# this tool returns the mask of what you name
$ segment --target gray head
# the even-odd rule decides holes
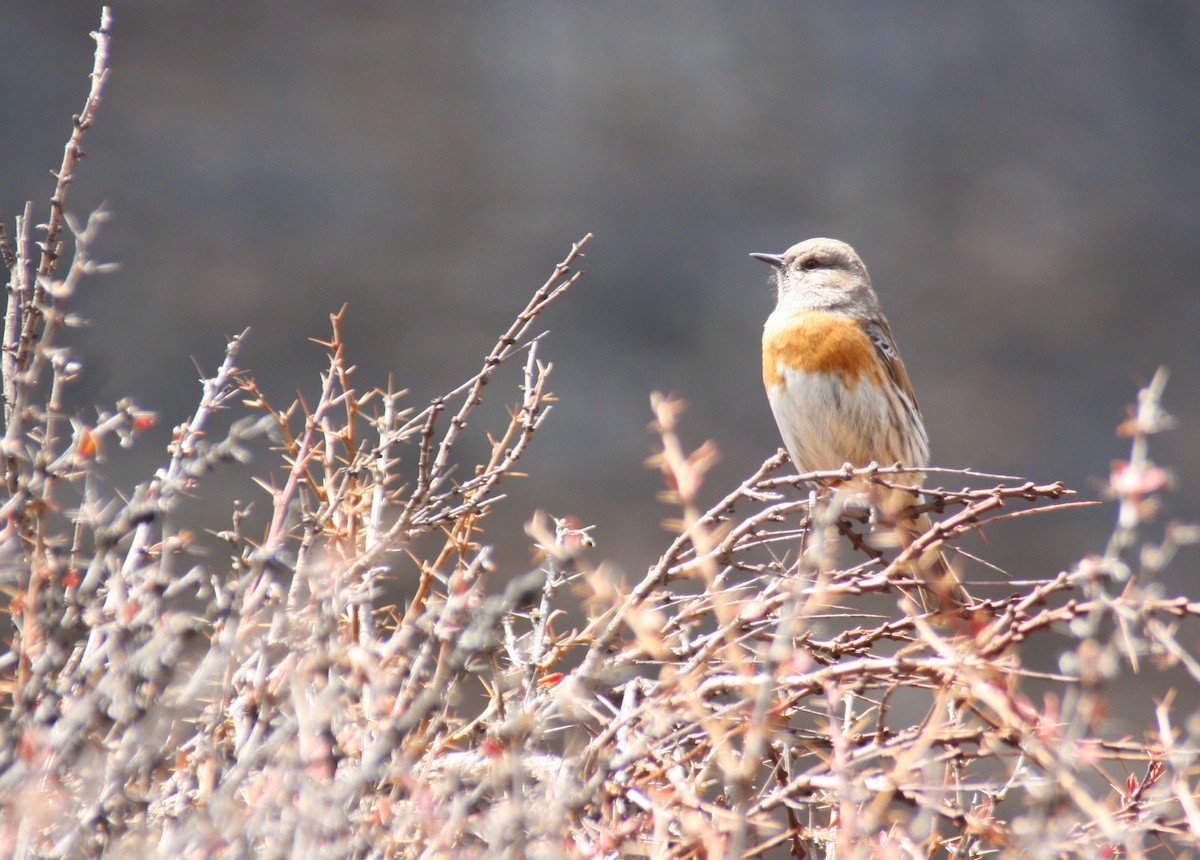
[[[878,301],[872,288],[867,270],[861,259],[851,246],[843,242],[827,238],[813,238],[795,245],[780,255],[757,253],[749,255],[775,267],[778,290],[778,307],[786,309],[822,309],[849,312],[857,316],[874,317],[880,314]]]

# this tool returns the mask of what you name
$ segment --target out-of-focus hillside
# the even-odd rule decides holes
[[[717,440],[725,458],[708,479],[713,497],[779,444],[756,373],[759,327],[772,302],[766,272],[746,252],[777,251],[809,235],[832,235],[854,243],[869,264],[923,404],[938,463],[1060,480],[1086,490],[1123,447],[1110,433],[1134,385],[1163,361],[1175,370],[1167,404],[1189,429],[1165,440],[1159,453],[1179,470],[1191,494],[1175,499],[1183,515],[1195,515],[1200,475],[1200,353],[1194,339],[1200,320],[1200,100],[1200,7],[1190,4],[717,3],[370,4],[117,4],[112,81],[71,200],[76,213],[105,201],[116,215],[96,251],[123,270],[90,283],[78,306],[94,323],[79,342],[88,369],[81,404],[133,395],[165,416],[154,438],[109,466],[117,483],[139,481],[196,395],[193,357],[211,372],[228,334],[253,326],[242,360],[281,402],[311,382],[324,357],[307,339],[327,334],[326,315],[349,301],[345,330],[363,387],[421,378],[414,405],[458,381],[567,243],[594,231],[581,291],[547,318],[559,403],[529,461],[531,474],[499,516],[515,526],[539,506],[596,524],[600,553],[636,568],[661,545],[654,476],[643,470],[650,390],[669,390],[690,401],[684,435]],[[95,3],[9,4],[0,29],[0,205],[7,223],[26,199],[44,202],[90,58]],[[1026,523],[1022,544],[1043,564],[1067,564],[1105,535],[1112,514],[1106,510]],[[519,542],[500,548],[515,559],[526,551]]]

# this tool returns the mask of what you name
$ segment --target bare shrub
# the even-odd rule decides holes
[[[1194,684],[1200,667],[1179,630],[1200,612],[1200,602],[1166,595],[1158,575],[1198,530],[1174,523],[1149,536],[1171,476],[1149,459],[1149,440],[1172,425],[1160,402],[1167,374],[1158,373],[1121,429],[1133,450],[1110,476],[1118,522],[1104,550],[1050,577],[1032,571],[982,592],[972,610],[934,617],[919,610],[913,560],[989,523],[1080,505],[1063,485],[953,470],[927,470],[968,487],[919,491],[936,527],[910,547],[887,547],[852,494],[808,489],[853,479],[880,488],[911,468],[884,467],[780,477],[781,453],[706,510],[699,493],[715,447],[685,451],[676,434],[680,403],[653,398],[665,499],[679,510],[666,548],[640,581],[626,585],[588,561],[591,529],[539,515],[527,529],[543,560],[532,570],[498,570],[481,529],[552,406],[537,317],[577,283],[585,236],[556,267],[465,382],[427,405],[410,407],[401,391],[356,388],[336,314],[316,395],[279,409],[237,362],[240,335],[202,387],[196,412],[176,427],[164,464],[127,499],[102,486],[94,462],[105,444],[131,445],[155,418],[127,399],[86,421],[64,415],[63,396],[83,361],[69,347],[70,301],[86,278],[104,269],[89,254],[103,212],[79,226],[64,215],[69,182],[106,78],[109,17],[99,28],[93,86],[67,147],[47,224],[35,227],[31,203],[0,243],[9,276],[3,359],[4,491],[0,576],[12,601],[0,754],[0,844],[5,856],[318,857],[1019,857],[1188,855],[1197,851],[1197,720],[1174,712],[1166,685],[1156,701],[1121,703],[1141,721],[1141,738],[1118,736],[1107,720],[1121,676],[1181,666]],[[256,476],[271,506],[261,527],[243,506],[231,511],[224,561],[199,557],[179,503],[222,469]],[[506,364],[520,369],[509,412],[480,462],[461,455],[460,437]],[[402,606],[384,605],[380,582],[402,567],[419,573]],[[1031,669],[1027,657],[1056,654],[1055,671]],[[278,465],[253,458],[264,438],[274,446]],[[74,238],[70,264],[59,273],[65,230]]]

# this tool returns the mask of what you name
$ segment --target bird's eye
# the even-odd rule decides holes
[[[813,270],[820,267],[820,263],[818,259],[814,257],[809,257],[802,261],[801,265],[804,270]]]

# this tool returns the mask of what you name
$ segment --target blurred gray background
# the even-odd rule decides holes
[[[636,577],[664,546],[657,476],[645,469],[649,392],[660,389],[687,398],[686,440],[715,439],[724,456],[704,490],[714,500],[780,444],[759,381],[759,330],[774,301],[766,268],[746,256],[821,234],[851,241],[869,265],[920,397],[938,463],[1067,482],[1092,499],[1126,445],[1112,433],[1139,384],[1162,362],[1175,371],[1166,396],[1182,427],[1154,448],[1181,480],[1172,515],[1195,518],[1200,487],[1200,276],[1200,5],[1191,2],[913,3],[821,2],[197,3],[116,1],[111,81],[70,201],[79,215],[105,200],[115,215],[97,251],[123,270],[91,281],[76,306],[93,324],[74,340],[88,368],[80,393],[86,403],[132,396],[164,417],[111,480],[128,488],[161,461],[170,428],[190,413],[199,394],[193,360],[211,372],[230,333],[254,327],[242,360],[280,406],[301,390],[315,400],[328,314],[349,302],[345,330],[361,390],[396,379],[418,405],[467,376],[572,241],[592,230],[584,282],[543,319],[559,402],[489,536],[510,559],[528,558],[520,524],[538,507],[597,524],[598,553]],[[86,91],[99,3],[6,1],[0,15],[0,211],[7,226],[29,198],[43,220],[61,150]],[[1047,574],[1102,546],[1114,512],[1110,507],[996,526],[983,552],[1019,578]],[[1194,552],[1177,563],[1174,586],[1192,592]],[[224,487],[217,479],[203,491],[218,509]],[[511,401],[514,376],[488,396]]]

